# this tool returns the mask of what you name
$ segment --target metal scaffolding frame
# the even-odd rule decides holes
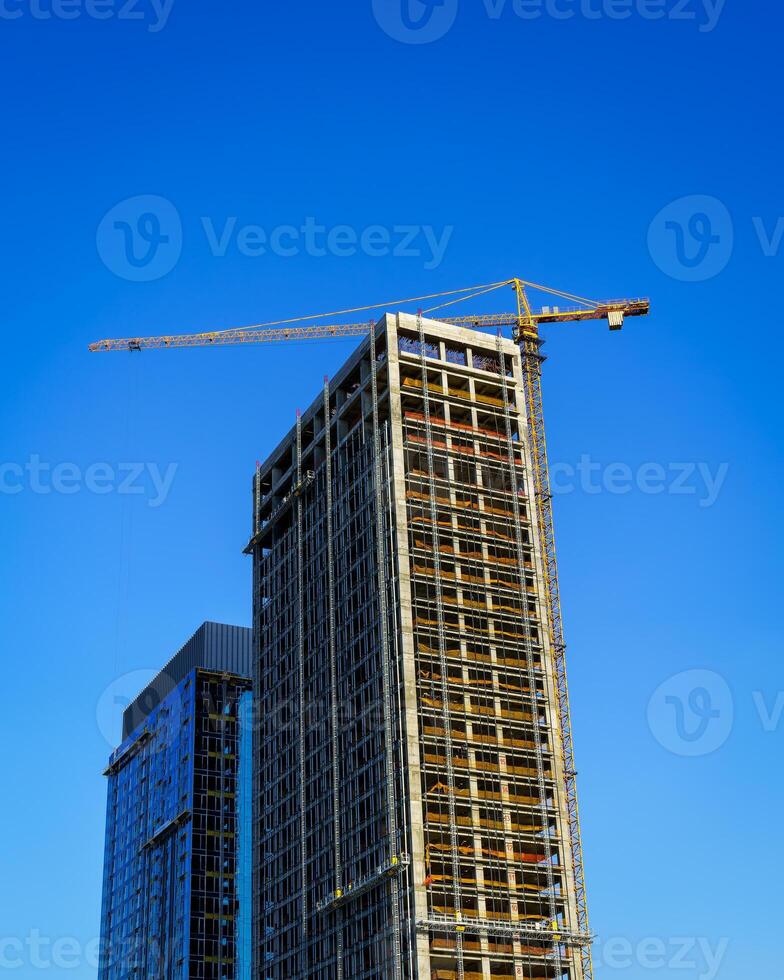
[[[520,580],[524,589],[526,578],[525,562],[522,538],[522,527],[510,414],[506,362],[499,331],[497,345],[503,401],[504,424],[507,444],[512,504],[514,516],[515,539]],[[547,788],[544,771],[543,750],[543,741],[540,727],[536,719],[533,727],[537,776],[542,812],[543,828],[546,850],[547,889],[551,921],[556,929],[558,913],[555,895],[555,881],[552,868],[552,858],[553,852],[550,841],[550,817],[547,804]],[[533,701],[533,713],[537,715],[536,697],[537,685],[529,620],[527,616],[522,616],[525,636],[525,650],[529,687]],[[557,978],[563,974],[559,945],[556,941],[553,946]]]
[[[448,701],[446,647],[444,621],[443,596],[441,586],[440,547],[438,537],[437,500],[433,451],[433,437],[431,420],[426,345],[423,318],[420,311],[417,319],[420,347],[423,399],[430,494],[430,510],[438,639],[438,649],[441,669],[442,713],[446,751],[446,767],[449,816],[449,828],[454,889],[454,907],[456,920],[460,924],[462,917],[461,886],[455,803],[455,789],[451,719]],[[456,941],[458,980],[464,980],[465,974],[462,933],[458,931]]]
[[[325,436],[324,458],[326,507],[327,590],[330,674],[330,723],[331,747],[334,872],[334,894],[338,899],[343,893],[342,845],[340,828],[341,818],[339,714],[336,640],[336,625],[333,534],[332,451],[331,426],[328,421],[331,416],[329,379],[325,375],[323,395],[324,432]],[[335,970],[337,980],[343,980],[343,912],[338,910],[337,915]]]
[[[376,562],[378,597],[378,616],[380,637],[385,751],[387,817],[391,865],[395,866],[400,861],[398,834],[398,805],[396,794],[394,739],[395,723],[392,707],[392,681],[388,629],[387,592],[388,588],[385,553],[385,493],[379,424],[379,411],[376,342],[376,326],[371,322],[369,334],[372,416],[373,464],[375,499]],[[399,898],[397,878],[394,874],[389,878],[392,910],[393,958],[392,967],[395,980],[402,978],[402,952]]]
[[[383,359],[363,358],[361,390],[325,383],[319,403],[299,418],[286,453],[285,471],[275,468],[286,488],[270,496],[263,465],[259,481],[260,505],[249,549],[256,555],[258,690],[270,694],[261,711],[257,782],[257,882],[262,883],[256,952],[265,977],[334,980],[335,976],[376,977],[361,971],[373,947],[372,963],[385,962],[391,979],[411,976],[402,966],[411,959],[411,937],[403,934],[402,921],[409,923],[409,859],[402,845],[406,838],[398,729],[400,691],[396,636],[393,567],[386,478],[389,449],[388,421],[381,409],[377,374]],[[292,857],[285,828],[292,811],[301,830],[296,890],[278,886],[275,876],[287,876]],[[293,899],[300,912],[306,908],[307,928],[296,935],[286,928]],[[276,710],[282,718],[291,697],[295,730],[268,717]],[[295,762],[295,783],[288,781],[289,763]]]
[[[301,915],[303,974],[307,974],[308,924],[308,898],[309,894],[307,868],[306,787],[306,703],[305,694],[303,580],[304,567],[303,556],[303,513],[302,432],[301,413],[297,410],[296,423],[296,482],[293,490],[296,500],[297,585],[296,590],[298,689],[299,757],[300,809],[301,892]]]

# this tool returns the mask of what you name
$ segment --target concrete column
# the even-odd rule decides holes
[[[425,920],[428,916],[428,897],[425,885],[424,834],[425,802],[422,795],[422,780],[418,715],[416,669],[412,607],[407,510],[405,494],[405,457],[403,441],[402,411],[396,316],[387,315],[386,320],[392,460],[392,485],[390,489],[393,506],[397,552],[397,572],[400,595],[400,646],[404,687],[403,698],[404,728],[406,740],[409,797],[408,810],[415,920]],[[417,974],[420,980],[431,980],[429,943],[427,933],[418,931],[416,935]]]

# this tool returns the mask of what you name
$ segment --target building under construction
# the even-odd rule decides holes
[[[526,437],[526,364],[514,341],[400,313],[385,316],[256,473],[254,495],[254,680],[259,724],[254,771],[255,962],[258,980],[380,980],[466,980],[586,977],[591,970],[562,650],[551,620],[546,536],[538,517],[530,442]]]
[[[123,743],[112,753],[107,770],[108,788],[99,980],[251,980],[251,916],[252,696],[250,680],[251,630],[207,621],[123,713]]]

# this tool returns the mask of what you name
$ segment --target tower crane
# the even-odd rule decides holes
[[[506,287],[513,288],[516,308],[510,313],[430,317],[442,323],[476,329],[510,329],[520,349],[536,502],[536,517],[542,547],[548,622],[557,686],[557,707],[574,873],[578,926],[581,936],[590,935],[578,805],[562,619],[541,384],[542,355],[540,326],[605,319],[613,332],[622,329],[626,317],[648,316],[651,302],[644,298],[599,302],[519,278],[369,306],[257,324],[252,326],[196,333],[100,340],[88,346],[91,352],[213,346],[366,336],[375,322],[338,323],[312,323],[335,316],[452,297],[437,306],[419,312],[428,316],[456,303],[475,298]],[[536,291],[569,302],[571,307],[544,306],[535,311],[529,302],[529,291]],[[580,947],[584,980],[593,980],[590,944]]]

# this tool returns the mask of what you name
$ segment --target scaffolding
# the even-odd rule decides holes
[[[333,539],[332,449],[331,426],[325,425],[324,463],[326,504],[325,525],[327,556],[327,585],[330,680],[330,728],[331,744],[333,845],[334,857],[334,893],[336,900],[343,896],[343,876],[341,836],[340,759],[339,714],[336,633],[334,546]],[[335,965],[336,980],[343,980],[343,932],[342,911],[338,911],[336,934]],[[329,379],[325,376],[323,394],[323,411],[325,420],[330,416],[330,396]]]
[[[527,436],[524,363],[513,342],[401,314],[383,318],[255,474],[253,522],[256,684],[261,723],[256,776],[256,892],[261,901],[256,940],[259,979],[437,980],[506,977],[524,980],[585,980],[590,942],[578,895],[571,813],[573,778],[562,740],[561,650],[552,638],[548,568]]]
[[[258,493],[251,549],[256,556],[257,696],[261,702],[257,782],[257,889],[261,911],[257,931],[257,955],[264,977],[377,978],[379,962],[391,979],[410,975],[412,930],[404,934],[402,922],[409,923],[410,863],[404,848],[405,790],[398,719],[402,702],[398,656],[394,562],[387,483],[389,444],[388,389],[383,349],[377,353],[373,335],[356,370],[362,383],[324,385],[320,400],[301,416],[273,466],[262,465],[254,492]],[[299,855],[292,853],[287,827],[299,828]],[[295,907],[303,922],[297,931],[289,925]],[[298,869],[296,886],[291,879],[292,859]],[[290,765],[296,760],[296,779],[292,780]]]

